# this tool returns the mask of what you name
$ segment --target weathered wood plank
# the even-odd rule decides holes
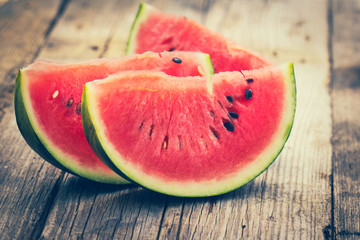
[[[24,239],[37,238],[43,227],[47,213],[52,203],[61,179],[61,173],[45,162],[27,147],[16,126],[13,107],[13,93],[15,77],[18,68],[32,61],[38,50],[42,45],[47,32],[56,21],[61,6],[61,1],[3,1],[0,10],[0,130],[0,209],[1,220],[0,225],[0,239]]]
[[[156,238],[157,233],[165,200],[164,196],[132,186],[112,186],[91,182],[71,175],[67,175],[63,184],[60,189],[42,236],[46,239],[51,239],[55,237],[62,239],[92,239],[96,238],[103,239],[128,239],[137,238],[144,239],[146,236],[152,239]]]
[[[1,216],[0,227],[0,239],[36,239],[41,231],[50,208],[62,179],[60,171],[56,170],[35,154],[28,148],[23,148],[25,142],[19,134],[13,134],[16,130],[16,124],[12,114],[8,112],[4,115],[4,119],[0,125],[0,129],[2,129],[2,133],[0,137],[0,142],[5,143],[0,149],[1,160],[0,197],[0,212]],[[17,148],[8,146],[20,146]]]
[[[122,21],[126,15],[120,13],[126,13],[128,8],[137,6],[130,1],[113,1],[104,3],[100,1],[78,1],[71,4],[69,8],[49,38],[47,42],[44,50],[39,53],[39,58],[64,61],[81,60],[86,60],[103,56],[109,46],[109,42],[117,30],[122,31]],[[123,52],[115,53],[111,56],[120,56],[125,54]],[[125,31],[121,34],[126,36],[129,33]],[[117,42],[114,44],[123,44]]]
[[[360,22],[360,0],[343,1],[333,0],[333,37],[332,35],[333,65],[332,99],[333,113],[333,135],[332,139],[333,149],[333,175],[334,197],[334,221],[337,239],[360,239],[360,163],[359,159],[360,153],[360,64],[360,47],[359,43],[360,39],[360,32],[358,31]]]
[[[329,139],[331,135],[330,100],[327,85],[329,81],[329,71],[327,41],[327,1],[322,1],[216,1],[210,6],[207,14],[199,14],[198,19],[211,29],[219,32],[241,44],[257,50],[277,63],[294,61],[298,88],[298,103],[295,123],[291,137],[279,159],[262,175],[246,186],[232,193],[209,199],[174,201],[169,200],[166,210],[160,234],[161,239],[173,238],[188,239],[226,238],[231,239],[243,238],[286,239],[319,239],[326,235],[331,221],[331,192],[330,185],[331,163],[331,147]],[[186,14],[194,12],[185,8],[181,13]],[[174,12],[179,5],[172,8]]]
[[[4,110],[12,104],[12,99],[14,80],[18,69],[24,65],[32,61],[37,51],[42,44],[47,32],[50,28],[52,22],[56,21],[56,14],[60,6],[60,1],[43,2],[43,1],[38,0],[36,1],[13,1],[5,2],[0,9],[0,43],[1,41],[0,51],[0,121],[4,111]]]

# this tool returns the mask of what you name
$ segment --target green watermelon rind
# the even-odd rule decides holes
[[[86,84],[83,93],[82,108],[86,114],[83,116],[84,129],[93,129],[91,134],[88,138],[91,146],[95,149],[101,159],[105,162],[113,169],[126,178],[131,180],[146,188],[162,193],[175,196],[188,197],[201,197],[219,195],[232,191],[250,182],[267,169],[279,155],[289,137],[294,122],[296,105],[296,87],[293,63],[281,65],[286,87],[285,90],[286,96],[284,100],[284,114],[279,127],[280,128],[274,136],[272,142],[259,156],[259,157],[234,177],[224,180],[221,179],[211,180],[205,183],[197,183],[194,181],[183,182],[175,181],[170,181],[165,184],[155,178],[145,174],[141,174],[141,169],[140,171],[129,165],[115,149],[106,137],[102,129],[102,122],[96,109],[94,100],[91,95],[93,90],[91,84]]]
[[[102,145],[96,132],[97,132],[94,125],[92,123],[92,117],[88,110],[90,109],[86,106],[88,106],[92,104],[97,104],[95,103],[89,103],[88,104],[89,100],[86,96],[85,92],[87,91],[87,88],[86,83],[84,88],[81,102],[81,106],[82,122],[85,135],[86,138],[94,152],[103,162],[106,165],[116,173],[120,176],[129,181],[130,182],[132,182],[132,180],[122,173],[111,160],[106,153]]]
[[[72,174],[80,176],[98,182],[112,184],[128,184],[129,182],[114,173],[110,175],[106,174],[102,174],[98,171],[92,171],[79,165],[77,166],[73,163],[69,165],[68,161],[71,157],[66,155],[48,140],[44,132],[43,132],[35,119],[34,113],[32,109],[29,93],[26,89],[27,83],[27,79],[22,69],[20,70],[17,76],[15,86],[15,94],[14,99],[16,120],[20,131],[26,141],[33,150],[39,154],[42,158],[56,167]]]
[[[23,78],[23,71],[19,69],[15,82],[15,88],[14,101],[16,121],[21,134],[30,147],[36,152],[44,159],[51,164],[60,169],[65,171],[72,172],[65,168],[49,153],[40,140],[34,131],[26,110],[25,106],[22,95],[23,97],[21,86],[21,81]]]
[[[278,157],[282,151],[290,135],[294,122],[296,110],[297,94],[296,81],[294,67],[293,63],[288,63],[290,64],[285,64],[281,65],[282,70],[284,78],[286,85],[286,89],[289,89],[286,92],[288,96],[284,101],[287,105],[288,111],[285,111],[289,114],[283,116],[282,121],[283,122],[278,125],[283,126],[283,131],[279,131],[277,136],[273,136],[280,141],[278,151],[273,153],[273,157],[269,157],[269,159],[273,159],[264,164],[263,170],[249,177],[246,181],[242,182],[241,186],[242,186],[250,182],[260,175],[271,166],[271,165]]]
[[[145,21],[153,8],[149,5],[144,3],[140,3],[135,19],[130,30],[130,34],[126,45],[126,50],[125,54],[128,55],[135,52],[134,51],[135,45],[134,47],[135,42],[136,42],[134,38],[135,38],[141,23]]]

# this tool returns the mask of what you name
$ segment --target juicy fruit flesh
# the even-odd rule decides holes
[[[97,157],[92,151],[86,140],[82,127],[81,120],[81,107],[79,112],[80,97],[82,93],[82,87],[88,80],[88,78],[82,79],[82,81],[77,81],[73,83],[68,82],[73,87],[64,86],[63,82],[60,82],[53,79],[54,78],[54,72],[47,72],[40,73],[36,71],[32,72],[27,72],[27,76],[32,79],[38,78],[39,81],[33,80],[29,88],[29,92],[31,93],[32,105],[35,112],[38,113],[37,118],[40,126],[44,126],[47,136],[51,142],[57,143],[57,147],[63,151],[73,155],[72,157],[83,156],[78,159],[80,165],[97,165]],[[61,79],[72,79],[72,72],[69,77],[64,73],[55,73],[56,76],[61,76]],[[49,81],[41,81],[41,79],[49,79]],[[90,80],[93,77],[88,76]]]
[[[182,76],[208,74],[212,72],[208,56],[200,53],[148,53],[141,55],[128,57],[121,59],[106,59],[76,64],[60,64],[38,61],[23,71],[25,79],[29,80],[26,87],[31,101],[31,107],[34,113],[38,125],[45,134],[43,142],[45,146],[55,157],[58,161],[72,172],[84,177],[103,182],[118,183],[121,178],[99,160],[86,140],[82,126],[81,113],[81,98],[83,87],[86,82],[104,78],[113,73],[124,70],[151,69],[157,69],[173,75]],[[181,58],[183,61],[180,65],[171,60],[175,57]],[[198,72],[201,67],[202,73]]]
[[[161,75],[147,76],[122,76],[117,80],[105,81],[87,84],[84,93],[89,101],[86,106],[94,117],[95,128],[103,133],[102,137],[105,141],[104,147],[108,148],[107,144],[113,146],[108,149],[107,154],[113,155],[113,162],[130,177],[144,186],[160,191],[161,184],[166,185],[176,181],[180,185],[187,182],[194,183],[229,180],[240,173],[257,159],[273,140],[279,130],[285,108],[286,92],[283,72],[276,68],[263,71],[222,73],[213,76],[214,95],[210,95],[204,85],[193,87],[202,81],[198,78],[195,84],[193,80],[173,78],[169,81]],[[281,149],[287,136],[281,136],[280,143],[274,153],[256,169],[254,177],[266,168],[276,156]],[[161,181],[159,187],[145,180],[149,176]],[[224,122],[231,122],[234,126],[234,130],[230,131],[224,126]],[[248,100],[245,95],[246,89],[251,89],[253,93],[252,97]],[[234,119],[228,116],[229,111],[238,114],[240,118]],[[291,125],[293,112],[290,112],[291,117],[285,122]],[[248,83],[246,79],[251,77],[255,82]],[[227,96],[232,96],[233,103],[229,102]],[[182,87],[177,86],[180,80]],[[113,122],[114,117],[119,120]]]
[[[235,47],[232,43],[219,34],[212,32],[194,21],[181,16],[177,16],[163,13],[152,7],[143,3],[140,7],[138,15],[134,23],[132,31],[129,40],[127,53],[142,53],[148,51],[160,52],[165,51],[196,51],[208,53],[211,57],[213,64],[216,73],[226,71],[236,71],[254,69],[270,65],[271,63],[252,51],[242,48]]]

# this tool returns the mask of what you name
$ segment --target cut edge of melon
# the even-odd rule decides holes
[[[17,125],[21,133],[25,140],[32,149],[36,152],[45,160],[56,167],[62,170],[72,172],[65,168],[49,153],[40,140],[34,131],[30,120],[27,113],[23,98],[22,90],[21,86],[22,86],[21,82],[23,78],[23,71],[20,69],[17,75],[15,82],[14,105],[16,119]]]
[[[202,63],[202,64],[198,66],[198,71],[202,77],[203,76],[206,77],[207,81],[207,86],[206,84],[208,90],[211,95],[213,94],[213,90],[212,77],[215,73],[210,55],[205,53],[198,53],[200,61],[198,62]],[[205,67],[207,68],[205,69],[203,69],[202,66]]]
[[[107,166],[120,176],[132,183],[132,180],[122,173],[111,160],[108,156],[99,139],[98,132],[98,128],[93,122],[94,114],[90,114],[88,106],[96,106],[92,104],[98,104],[94,101],[91,101],[91,98],[87,98],[88,94],[89,88],[88,84],[85,84],[83,91],[81,102],[81,108],[82,122],[85,136],[91,147],[95,153],[103,162]]]
[[[282,117],[277,133],[273,136],[273,140],[269,146],[250,164],[234,175],[224,180],[219,179],[199,182],[189,181],[182,183],[175,181],[168,181],[165,185],[163,181],[143,173],[141,169],[130,164],[119,154],[108,140],[102,130],[102,120],[96,117],[99,113],[96,107],[96,99],[92,94],[96,90],[91,83],[85,85],[83,93],[82,108],[86,113],[83,121],[84,125],[84,129],[93,129],[91,138],[90,136],[91,145],[99,155],[99,157],[111,167],[115,171],[126,178],[154,191],[174,196],[189,197],[202,197],[223,194],[236,189],[244,185],[252,180],[266,170],[274,161],[278,156],[283,148],[290,134],[295,116],[296,100],[296,87],[293,63],[281,65],[281,69],[283,73],[286,92],[284,110],[285,113]]]
[[[142,22],[144,22],[147,18],[151,11],[156,10],[152,6],[144,3],[140,3],[137,14],[136,13],[135,19],[130,30],[130,33],[126,46],[125,54],[128,55],[135,52],[135,44],[136,42],[134,38],[137,36],[137,33]]]
[[[20,70],[16,80],[15,103],[15,109],[18,126],[24,138],[31,148],[41,156],[45,160],[59,168],[70,173],[98,182],[112,184],[125,184],[130,183],[115,173],[105,174],[101,174],[101,171],[86,169],[80,165],[75,163],[75,161],[70,161],[73,163],[69,165],[69,159],[73,158],[71,155],[64,153],[55,146],[52,142],[48,141],[46,135],[37,122],[32,106],[29,93],[27,90],[28,81],[24,73],[25,69]]]

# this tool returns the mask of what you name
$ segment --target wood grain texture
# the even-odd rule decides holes
[[[162,212],[165,202],[164,196],[133,186],[113,186],[90,182],[84,179],[78,178],[73,176],[67,175],[64,182],[59,191],[55,203],[43,232],[42,237],[46,239],[53,239],[55,236],[61,239],[133,239],[155,239],[157,235]]]
[[[114,6],[120,4],[116,1],[105,4],[100,1],[76,1],[70,3],[70,5],[54,30],[52,31],[46,44],[39,54],[38,58],[43,59],[48,59],[56,61],[62,61],[66,62],[92,59],[99,57],[99,53],[103,51],[105,42],[111,32],[111,28],[117,16],[114,13]]]
[[[57,13],[60,6],[60,1],[50,1],[46,2],[35,0],[33,1],[9,1],[0,6],[0,133],[0,213],[1,217],[0,226],[0,239],[24,239],[37,238],[42,229],[58,187],[61,181],[61,172],[46,163],[27,146],[16,126],[12,102],[15,78],[18,68],[32,61],[40,48],[52,23],[56,20]]]
[[[360,152],[360,59],[359,55],[360,49],[360,32],[356,30],[360,23],[360,1],[356,0],[348,1],[339,1],[335,0],[333,3],[333,34],[332,38],[333,56],[333,71],[332,94],[333,118],[333,135],[332,139],[333,149],[334,213],[334,222],[336,229],[337,239],[360,239],[360,162],[359,160]]]
[[[7,143],[0,147],[0,154],[2,158],[1,164],[0,193],[0,212],[1,216],[0,227],[0,239],[17,239],[36,238],[42,230],[45,221],[58,187],[61,181],[60,171],[56,170],[39,157],[29,148],[23,148],[25,142],[19,134],[14,134],[16,131],[16,124],[12,114],[6,113],[0,125],[2,132],[0,139],[0,143]],[[9,148],[9,146],[18,146],[17,148],[13,147]]]
[[[0,121],[5,111],[12,104],[12,100],[14,86],[14,82],[18,69],[32,61],[37,53],[43,42],[47,32],[50,28],[52,22],[56,21],[56,15],[60,5],[60,1],[45,2],[38,0],[36,1],[13,1],[5,2],[0,8],[0,63]]]
[[[12,104],[14,79],[17,69],[38,58],[68,61],[104,57],[116,57],[124,55],[126,41],[140,1],[121,0],[113,1],[79,0],[75,1],[0,1],[0,208],[0,239],[7,239],[147,239],[335,239],[356,239],[360,238],[359,181],[359,155],[360,135],[358,122],[360,101],[359,94],[359,32],[354,30],[360,22],[360,0],[343,1],[339,0],[296,1],[258,0],[249,1],[228,0],[174,1],[158,0],[146,1],[165,12],[179,14],[193,19],[237,42],[241,46],[247,46],[259,52],[277,64],[291,61],[295,63],[298,94],[296,118],[290,138],[280,156],[270,168],[252,182],[237,190],[224,195],[207,198],[179,198],[162,195],[134,186],[114,186],[96,183],[59,171],[48,164],[27,147],[16,127]],[[332,83],[330,80],[332,62]]]

